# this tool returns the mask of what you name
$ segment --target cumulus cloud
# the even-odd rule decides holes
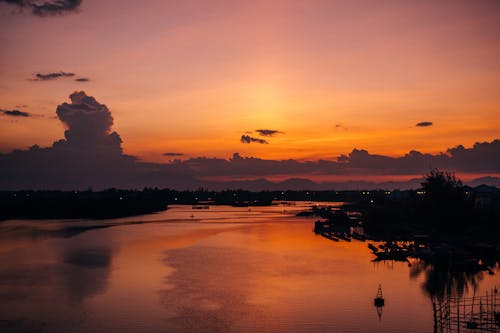
[[[0,114],[1,114],[12,117],[31,117],[31,115],[30,113],[18,110],[8,110],[0,109]]]
[[[61,71],[59,72],[54,72],[48,73],[42,74],[44,73],[38,73],[34,74],[35,78],[32,80],[37,81],[45,81],[57,79],[67,77],[74,77],[76,73],[66,72]]]
[[[249,144],[254,142],[255,143],[263,144],[267,144],[269,143],[265,140],[252,137],[248,135],[242,135],[240,139],[240,142],[245,144]]]
[[[90,80],[91,79],[87,78],[81,77],[83,78],[77,78],[73,81],[82,82],[89,82]]]
[[[428,121],[422,121],[424,122],[420,122],[415,125],[418,127],[428,127],[433,125],[433,123]]]
[[[259,135],[264,136],[271,137],[277,134],[283,134],[283,132],[277,130],[267,129],[259,129],[255,130]]]
[[[22,10],[25,9],[31,10],[31,14],[41,17],[49,16],[54,15],[60,15],[76,11],[80,7],[82,0],[48,0],[44,1],[36,0],[0,0],[0,2],[6,3],[17,7]]]
[[[56,110],[57,117],[65,127],[64,138],[53,143],[51,147],[45,148],[35,145],[26,150],[15,150],[6,154],[0,154],[0,189],[85,189],[89,187],[99,189],[112,187],[123,188],[142,188],[146,186],[172,187],[179,188],[191,188],[199,185],[193,177],[190,169],[173,164],[161,164],[140,162],[137,158],[123,153],[121,145],[122,140],[117,132],[113,131],[113,118],[107,106],[98,102],[95,98],[82,91],[70,94],[70,103],[61,103]]]
[[[176,157],[177,157],[185,155],[183,153],[171,152],[167,152],[163,154],[163,156]]]
[[[96,148],[101,148],[111,149],[121,153],[121,139],[117,132],[111,132],[111,128],[113,124],[113,118],[109,110],[106,105],[98,103],[94,97],[87,96],[85,92],[81,91],[72,93],[70,96],[71,103],[63,103],[57,107],[56,113],[60,121],[64,124],[67,129],[65,132],[66,144],[73,146]]]

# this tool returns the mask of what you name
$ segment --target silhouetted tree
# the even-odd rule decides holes
[[[448,200],[452,199],[457,200],[465,200],[465,191],[462,182],[451,172],[441,171],[437,169],[433,169],[425,176],[425,180],[422,184],[422,188],[425,192],[426,198],[436,201],[437,200]]]
[[[466,199],[466,191],[461,181],[456,177],[454,173],[432,169],[426,176],[424,181],[421,185],[424,192],[423,205],[423,215],[425,222],[432,223],[440,232],[445,230],[450,233],[454,233],[462,231],[461,227],[465,226],[469,211],[468,203]]]

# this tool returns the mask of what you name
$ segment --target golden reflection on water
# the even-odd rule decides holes
[[[293,216],[292,211],[300,208],[267,207],[247,209],[227,207],[214,207],[207,211],[193,213],[189,205],[158,214],[105,221],[8,221],[0,225],[1,250],[0,287],[0,327],[2,331],[79,332],[317,332],[430,332],[433,326],[430,297],[422,290],[425,274],[412,277],[407,263],[397,262],[373,263],[365,242],[335,243],[312,233],[313,220]],[[387,301],[380,321],[372,301],[380,283]],[[479,284],[477,293],[499,284],[497,276],[485,276]],[[89,228],[76,234],[55,232],[69,224]],[[106,223],[113,227],[101,229],[92,228],[97,223]]]

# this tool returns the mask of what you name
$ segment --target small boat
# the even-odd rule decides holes
[[[333,241],[339,242],[339,238],[335,237],[332,233],[322,232],[321,235],[322,236]]]
[[[193,204],[192,209],[209,209],[209,205],[194,205]]]
[[[323,221],[319,220],[315,222],[314,226],[314,230],[316,233],[320,233],[324,231],[326,229],[330,230],[330,224],[329,226],[328,221]]]
[[[472,321],[468,321],[466,324],[467,329],[469,329],[474,330],[478,328],[478,323],[474,321],[470,320]]]
[[[350,242],[351,240],[345,233],[341,232],[339,232],[335,233],[335,235],[336,237],[345,241]]]

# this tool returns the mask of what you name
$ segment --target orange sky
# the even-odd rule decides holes
[[[84,0],[77,13],[48,17],[37,17],[28,13],[14,13],[8,5],[0,2],[0,110],[18,109],[37,116],[24,119],[1,116],[0,121],[0,153],[33,145],[48,146],[64,136],[62,124],[54,118],[57,105],[67,100],[71,91],[82,90],[108,106],[115,120],[114,129],[121,135],[125,152],[148,161],[167,161],[173,158],[161,155],[166,152],[179,152],[187,156],[230,157],[235,151],[245,156],[279,159],[330,159],[358,148],[379,154],[398,156],[412,150],[435,153],[460,144],[469,146],[478,141],[490,141],[500,137],[500,5],[494,1],[251,1],[131,1],[109,2]],[[269,140],[269,144],[242,144],[240,136],[256,129],[272,129],[284,132],[270,138],[259,137],[255,132],[248,135]],[[90,82],[75,82],[72,77],[40,82],[32,81],[33,73],[72,72],[79,77],[90,78]],[[421,121],[433,122],[431,127],[415,127]]]

